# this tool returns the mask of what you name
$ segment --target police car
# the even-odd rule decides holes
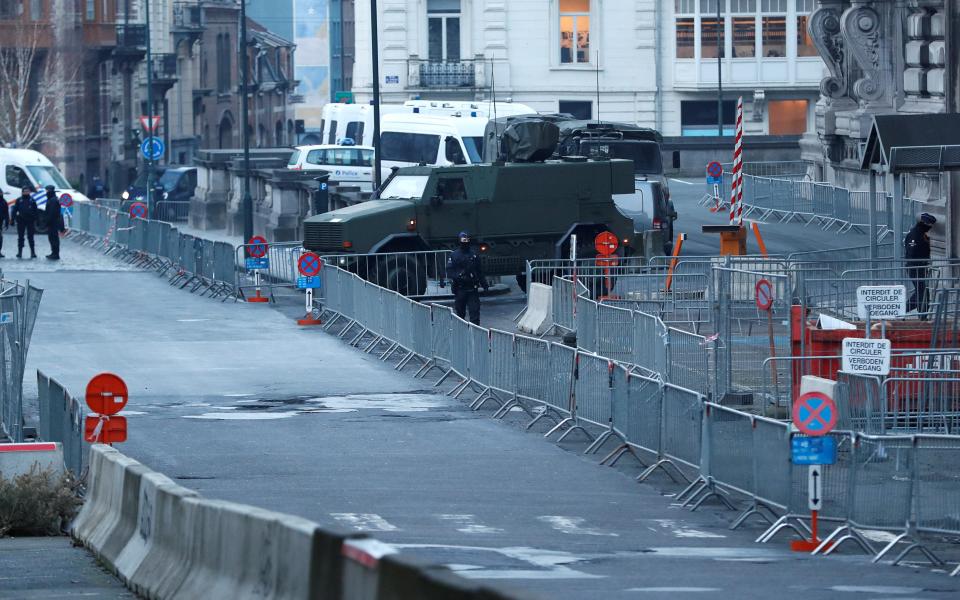
[[[31,150],[1,148],[0,153],[0,170],[3,174],[0,185],[8,205],[12,205],[21,194],[24,186],[35,190],[33,196],[42,210],[46,204],[45,186],[53,185],[59,197],[66,193],[76,202],[89,202],[88,198],[80,192],[74,189],[53,163],[41,153]]]
[[[374,151],[372,147],[355,145],[352,140],[344,138],[339,145],[313,145],[296,147],[291,156],[287,166],[290,170],[313,171],[327,171],[330,175],[329,182],[360,186],[362,190],[368,191],[372,189],[373,181],[373,173]]]

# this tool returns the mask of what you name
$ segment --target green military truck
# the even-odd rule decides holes
[[[378,194],[380,198],[309,218],[304,223],[304,248],[324,255],[339,254],[341,263],[371,280],[408,295],[423,295],[429,278],[440,277],[441,264],[433,265],[421,255],[398,255],[394,253],[454,249],[459,231],[469,230],[478,244],[485,274],[496,276],[517,276],[522,285],[527,260],[569,257],[571,235],[577,234],[578,256],[594,256],[593,239],[601,231],[612,231],[621,242],[620,254],[626,256],[642,253],[640,236],[634,232],[633,222],[616,208],[612,195],[634,192],[633,164],[627,160],[589,160],[577,157],[545,162],[484,164],[443,167],[407,167],[394,172]],[[370,254],[390,254],[370,266]]]

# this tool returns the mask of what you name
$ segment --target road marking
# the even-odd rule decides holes
[[[703,531],[679,525],[673,520],[659,519],[654,521],[659,524],[661,528],[669,530],[675,536],[679,538],[716,538],[721,539],[727,537],[723,535],[711,532]]]
[[[922,592],[923,588],[892,586],[845,586],[842,585],[830,587],[831,590],[839,592],[861,593],[882,594],[917,594]]]
[[[653,547],[644,556],[651,557],[692,558],[731,561],[729,560],[782,559],[787,557],[787,552],[773,549],[730,547]]]
[[[721,588],[695,587],[651,587],[647,588],[632,588],[625,591],[630,592],[661,593],[687,593],[710,592],[720,592]]]
[[[322,408],[359,410],[363,409],[376,410],[382,410],[388,412],[424,412],[450,406],[449,398],[432,394],[401,394],[363,394],[323,397],[308,399],[306,403],[317,404]]]
[[[464,533],[479,534],[493,534],[502,533],[504,530],[500,528],[492,527],[477,523],[475,515],[467,514],[442,514],[437,516],[442,520],[453,522],[457,526],[457,531]]]
[[[555,529],[565,534],[578,535],[605,536],[618,537],[618,533],[607,532],[594,528],[582,526],[586,520],[581,517],[555,516],[540,516],[536,519],[548,524]]]
[[[672,178],[668,179],[670,181],[686,185],[696,185],[692,182],[690,182]]]
[[[209,321],[212,319],[204,318],[196,318],[192,319],[177,319],[178,322],[187,323],[204,322]]]
[[[272,420],[289,418],[298,414],[297,412],[220,412],[218,413],[206,413],[199,415],[189,415],[183,418],[205,420]]]
[[[547,550],[527,547],[510,547],[498,548],[431,544],[390,544],[397,549],[437,549],[476,552],[489,552],[531,565],[532,569],[491,569],[471,564],[447,564],[446,566],[464,578],[471,579],[505,580],[514,579],[537,580],[591,579],[605,578],[605,576],[589,574],[571,568],[565,565],[586,561],[588,557],[574,555],[568,552]]]
[[[330,516],[339,521],[360,530],[373,531],[397,531],[399,528],[390,523],[380,516],[372,513],[330,513]]]

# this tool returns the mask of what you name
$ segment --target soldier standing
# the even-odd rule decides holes
[[[24,237],[26,236],[31,252],[31,258],[36,258],[34,237],[36,221],[39,213],[36,202],[32,197],[32,188],[28,187],[23,187],[21,196],[16,200],[11,213],[11,220],[15,222],[17,227],[18,241],[18,249],[17,258],[22,258],[22,253],[24,245]]]
[[[47,228],[47,234],[51,252],[45,257],[50,260],[60,260],[59,252],[60,246],[60,233],[66,230],[60,202],[57,196],[55,186],[49,185],[46,188],[45,220]]]
[[[929,272],[931,251],[928,233],[936,222],[936,218],[928,213],[923,213],[918,218],[917,222],[904,239],[904,254],[907,273],[913,284],[914,291],[908,301],[907,311],[917,310],[922,320],[926,320],[926,313],[928,308],[927,279]]]
[[[470,233],[463,231],[459,233],[459,248],[450,255],[446,267],[446,276],[451,282],[451,287],[455,297],[454,306],[456,314],[463,320],[468,310],[471,323],[479,325],[480,317],[480,300],[478,286],[489,290],[489,285],[482,273],[480,257],[472,250]]]

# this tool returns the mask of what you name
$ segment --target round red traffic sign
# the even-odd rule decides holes
[[[248,242],[248,253],[250,257],[259,258],[266,256],[268,249],[268,245],[266,239],[261,236],[252,236]]]
[[[765,311],[771,310],[774,300],[773,286],[767,279],[761,279],[756,284],[755,288],[756,300],[756,304],[759,309]]]
[[[615,253],[619,246],[619,241],[616,235],[609,231],[604,231],[595,236],[595,248],[598,254],[602,256],[609,256]]]
[[[65,208],[71,208],[74,202],[72,197],[69,193],[65,193],[61,195],[60,200],[61,206]]]
[[[148,211],[146,204],[142,202],[135,202],[130,206],[129,211],[129,217],[134,218],[146,219]]]
[[[710,177],[717,178],[721,177],[723,172],[722,167],[720,163],[716,161],[711,161],[707,166],[707,173]]]
[[[316,254],[312,252],[306,252],[299,257],[298,264],[298,269],[301,275],[308,277],[313,277],[319,274],[322,267],[322,263],[320,257]]]
[[[803,433],[812,436],[824,436],[834,429],[838,418],[838,409],[833,399],[820,392],[809,392],[802,395],[793,406],[792,416],[794,425]]]
[[[128,400],[128,390],[124,381],[118,376],[112,373],[100,373],[92,378],[86,388],[85,400],[91,411],[103,415],[115,415],[124,408]]]

